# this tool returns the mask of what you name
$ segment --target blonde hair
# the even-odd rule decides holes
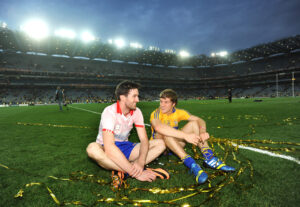
[[[177,104],[177,100],[178,102],[177,98],[178,100],[177,94],[174,90],[170,89],[167,89],[163,90],[160,94],[160,98],[170,98],[170,99],[174,104],[175,102],[175,107]]]

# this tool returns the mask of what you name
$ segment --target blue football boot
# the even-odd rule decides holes
[[[199,165],[195,163],[194,162],[191,166],[191,172],[195,175],[197,183],[201,184],[205,182],[206,182],[206,181],[208,178],[207,172],[206,174]]]
[[[204,167],[208,167],[209,168],[221,170],[227,172],[231,172],[235,171],[235,168],[230,166],[228,166],[223,162],[216,157],[213,157],[209,160],[205,160],[203,164],[204,164]]]

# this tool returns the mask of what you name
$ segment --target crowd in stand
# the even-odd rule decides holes
[[[175,89],[178,93],[180,99],[191,99],[222,98],[226,98],[228,88],[233,88],[233,98],[246,97],[271,97],[277,95],[277,89],[275,76],[279,74],[279,79],[278,94],[281,96],[292,96],[291,73],[295,75],[294,82],[295,84],[294,95],[299,96],[300,62],[300,53],[294,53],[236,64],[205,68],[194,68],[190,69],[161,67],[97,61],[85,60],[76,60],[67,58],[21,54],[8,54],[0,53],[0,104],[7,104],[36,103],[45,104],[54,103],[54,93],[57,86],[65,87],[66,93],[66,101],[70,103],[84,103],[107,102],[113,101],[114,97],[113,90],[118,82],[125,79],[130,79],[141,83],[143,87],[140,94],[142,100],[155,100],[161,90],[167,88]]]
[[[175,68],[139,65],[124,63],[105,62],[93,60],[82,60],[66,58],[62,58],[47,56],[30,55],[22,54],[0,54],[1,57],[0,66],[2,68],[21,69],[28,74],[32,73],[35,75],[48,73],[50,75],[54,75],[71,76],[75,78],[84,76],[86,77],[95,76],[99,78],[120,77],[145,78],[158,79],[164,77],[164,79],[193,80],[197,80],[201,77],[210,78],[230,76],[240,76],[255,73],[270,72],[279,68],[296,67],[300,67],[299,53],[295,53],[282,56],[260,59],[239,64],[234,64],[218,66],[211,66],[204,68]]]
[[[42,89],[34,88],[27,88],[12,89],[2,88],[0,91],[0,105],[4,104],[8,105],[29,104],[51,104],[56,103],[55,98],[55,88]],[[115,100],[113,92],[111,89],[104,90],[94,89],[66,89],[65,92],[65,97],[64,101],[69,104],[74,103],[103,103],[114,102]],[[227,98],[227,93],[226,89],[216,89],[197,91],[191,91],[187,89],[186,90],[182,89],[183,90],[177,90],[179,99],[185,100],[190,99],[212,99]],[[265,97],[274,97],[277,95],[276,90],[276,86],[268,87],[262,86],[258,87],[248,88],[240,88],[232,90],[233,98],[242,98]],[[141,101],[152,101],[157,100],[158,95],[160,91],[158,90],[141,90],[140,97]],[[288,85],[284,85],[279,87],[279,96],[291,96],[292,94],[291,87]],[[300,86],[295,87],[295,96],[300,96]]]

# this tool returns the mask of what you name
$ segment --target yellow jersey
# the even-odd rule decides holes
[[[159,119],[162,123],[172,127],[176,129],[178,129],[178,125],[180,121],[189,119],[191,115],[190,113],[182,109],[179,109],[174,107],[172,113],[168,115],[169,114],[165,114],[161,113],[160,108],[158,108],[151,113],[150,119],[150,123],[155,119]],[[151,138],[152,140],[155,136],[155,131],[152,126],[151,129],[152,134]]]

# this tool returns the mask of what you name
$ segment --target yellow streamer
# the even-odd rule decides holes
[[[91,127],[86,126],[82,126],[66,125],[51,124],[35,123],[29,123],[17,122],[17,125],[32,126],[46,126],[50,127],[65,128],[76,128],[91,129]]]
[[[231,158],[236,163],[239,165],[236,172],[231,174],[220,171],[216,171],[209,173],[209,177],[207,185],[202,185],[200,189],[198,185],[184,186],[179,186],[171,188],[158,188],[156,187],[148,189],[144,188],[131,188],[127,185],[123,187],[122,191],[116,192],[116,198],[103,198],[95,200],[95,204],[104,202],[107,203],[113,203],[113,205],[123,205],[130,204],[136,206],[141,206],[145,204],[163,204],[179,206],[176,202],[182,200],[186,200],[199,194],[206,194],[206,199],[199,202],[202,205],[214,198],[216,194],[228,185],[234,183],[241,186],[245,189],[253,186],[253,184],[246,185],[242,183],[238,183],[237,179],[245,173],[251,179],[253,179],[254,169],[250,160],[239,155],[239,160],[237,156],[238,150],[238,146],[233,146],[233,144],[249,146],[272,151],[282,151],[290,153],[300,150],[295,146],[300,146],[300,143],[272,141],[272,140],[243,139],[217,138],[212,136],[209,142],[212,149],[216,152],[221,153],[224,160]],[[77,171],[70,174],[69,178],[61,178],[50,175],[49,178],[59,181],[66,181],[73,182],[80,181],[89,182],[109,187],[111,182],[91,174],[87,174],[81,171]],[[171,200],[160,200],[138,199],[134,198],[129,200],[128,194],[138,191],[143,191],[158,195],[183,193],[188,192],[188,195],[179,196]],[[53,201],[60,206],[71,205],[75,205],[88,206],[80,201],[61,202],[52,191],[45,183],[37,182],[32,182],[25,185],[26,189],[36,185],[45,186]],[[75,128],[90,128],[88,127],[63,125],[58,125],[35,123],[24,123],[18,122],[18,124],[23,125]],[[193,146],[192,148],[195,159],[203,159],[197,148]],[[170,160],[166,163],[161,164],[167,166],[183,163],[179,161]],[[14,197],[16,198],[20,198],[24,196],[24,188],[21,188]],[[1,163],[0,167],[10,170],[19,172],[20,170],[16,169],[12,169]],[[173,174],[179,174],[180,172],[173,170],[168,170]],[[256,133],[253,125],[250,126],[252,133]],[[262,146],[267,144],[276,145],[276,147]],[[191,205],[185,202],[184,204],[180,205],[186,207]],[[215,179],[221,177],[223,178],[216,183]],[[292,145],[296,147],[286,147],[282,145]],[[121,193],[125,191],[125,195]]]

